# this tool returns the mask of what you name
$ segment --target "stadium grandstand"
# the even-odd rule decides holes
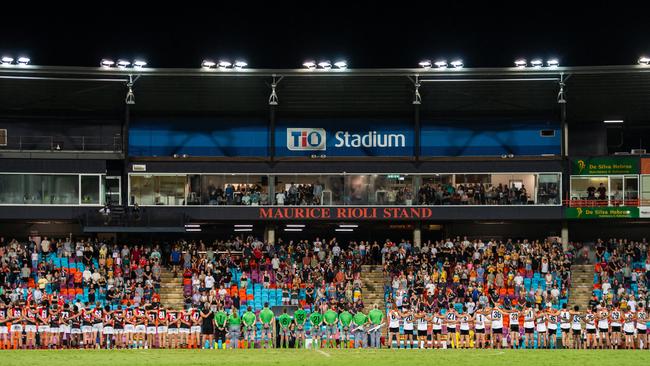
[[[631,66],[566,67],[554,62],[505,68],[464,68],[461,63],[402,69],[355,69],[342,65],[305,64],[304,69],[253,69],[242,63],[228,65],[205,61],[195,69],[167,69],[102,61],[101,67],[47,67],[11,60],[0,66],[0,345],[1,349],[261,348],[380,348],[647,349],[650,211],[650,157],[644,148],[650,140],[649,66],[644,62]]]

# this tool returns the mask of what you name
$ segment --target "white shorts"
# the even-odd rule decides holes
[[[60,331],[63,333],[69,334],[71,331],[71,329],[69,325],[67,325],[61,324],[59,327]]]
[[[111,335],[114,334],[114,328],[109,326],[105,326],[107,327],[103,327],[103,334],[107,335]]]
[[[147,326],[146,329],[146,334],[156,334],[156,327],[154,326]]]
[[[92,329],[95,331],[102,331],[103,327],[104,329],[103,323],[95,323],[97,324],[93,324]]]
[[[178,334],[179,332],[178,328],[168,328],[168,331],[167,329],[168,334]]]
[[[185,334],[189,334],[190,333],[190,329],[188,328],[179,328],[179,333]]]
[[[201,331],[201,327],[199,326],[193,326],[190,328],[190,332],[193,333],[200,333]]]
[[[637,328],[639,330],[645,331],[647,330],[647,326],[645,322],[643,323],[637,323],[636,329]]]
[[[23,326],[20,324],[12,324],[10,329],[12,333],[17,332],[21,332],[21,334],[23,330]]]
[[[8,327],[4,326],[0,326],[0,334],[8,334]]]
[[[131,334],[129,333],[134,333],[135,329],[135,326],[132,324],[126,324],[124,327],[124,333]]]
[[[146,328],[145,325],[140,324],[135,326],[135,332],[138,333],[144,333],[146,332]]]
[[[30,333],[35,333],[37,332],[37,328],[36,325],[26,325],[25,328],[25,332]]]
[[[157,332],[160,333],[166,333],[167,331],[167,326],[158,326],[157,328]]]
[[[548,328],[549,331],[557,331],[557,325],[549,325]]]
[[[60,333],[60,328],[58,327],[50,327],[49,332],[49,333],[56,334]]]
[[[39,333],[42,333],[49,332],[50,326],[48,325],[41,325],[37,327]]]
[[[124,328],[114,328],[114,334],[124,334]]]
[[[629,333],[633,333],[634,331],[634,324],[632,323],[626,323],[623,327],[624,332]]]
[[[81,334],[81,329],[79,328],[72,328],[71,330],[71,334]]]
[[[542,324],[538,324],[537,327],[537,332],[545,332],[547,331],[547,327],[546,326]]]
[[[82,333],[91,333],[93,329],[92,326],[82,326],[81,329]]]

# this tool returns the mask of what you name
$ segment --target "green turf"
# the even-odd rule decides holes
[[[465,365],[481,366],[492,365],[620,365],[628,366],[639,365],[648,365],[650,361],[650,350],[634,351],[530,350],[368,350],[324,350],[319,351],[309,350],[131,350],[127,351],[87,350],[43,351],[0,351],[0,365],[5,366],[71,366],[75,365],[94,366],[108,365],[113,366],[148,365],[162,366],[167,365],[209,365],[222,364],[247,366],[264,365],[280,365],[284,366],[301,365],[309,366],[326,365],[376,366],[387,365],[393,366],[404,365],[442,365],[446,366]]]

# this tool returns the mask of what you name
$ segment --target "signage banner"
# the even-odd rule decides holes
[[[413,155],[414,135],[411,121],[364,119],[307,119],[305,120],[281,120],[277,122],[275,136],[276,156],[283,157],[369,157],[375,156],[390,157],[407,157]]]
[[[573,159],[571,163],[571,175],[601,175],[624,174],[639,174],[639,157],[625,157],[590,157]]]
[[[639,217],[642,218],[650,218],[650,207],[640,207],[639,210]]]
[[[641,174],[650,174],[650,158],[642,158],[641,161]]]
[[[614,219],[621,218],[619,219],[640,218],[639,207],[621,206],[618,207],[588,207],[566,208],[565,214],[566,218],[571,219]]]
[[[433,217],[433,209],[426,207],[322,207],[260,207],[258,210],[258,219],[275,219],[279,220],[296,219],[358,219],[362,220],[367,219],[427,219]]]

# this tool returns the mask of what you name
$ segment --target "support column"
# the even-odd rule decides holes
[[[271,225],[267,225],[265,229],[264,240],[269,243],[271,244],[275,244],[275,226]]]
[[[126,207],[130,204],[129,189],[128,170],[129,172],[129,140],[130,118],[130,107],[127,103],[125,106],[125,114],[124,119],[122,125],[122,139],[121,143],[122,145],[123,161],[121,185],[121,196],[122,205]]]
[[[417,223],[413,231],[413,246],[416,247],[421,247],[421,230],[420,225],[421,224]]]
[[[566,220],[562,222],[561,237],[562,242],[563,250],[566,251],[568,250],[569,236],[568,223]]]

